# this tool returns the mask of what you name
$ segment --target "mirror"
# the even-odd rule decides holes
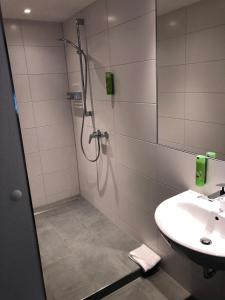
[[[225,46],[225,0],[185,0],[181,1],[173,0],[157,0],[157,59],[158,93],[158,142],[160,144],[185,151],[203,154],[207,151],[215,151],[219,159],[225,159]]]

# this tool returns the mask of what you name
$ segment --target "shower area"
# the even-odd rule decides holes
[[[113,153],[113,130],[106,114],[106,106],[112,105],[111,97],[106,95],[106,85],[104,75],[107,67],[95,53],[101,40],[94,44],[91,39],[93,28],[87,24],[90,17],[86,16],[89,8],[63,22],[49,22],[47,17],[42,21],[35,19],[35,11],[18,19],[8,14],[7,6],[3,4],[3,14],[6,37],[15,93],[15,107],[18,112],[22,136],[37,231],[45,285],[48,300],[91,299],[98,299],[108,294],[113,285],[122,285],[123,281],[128,282],[140,276],[140,268],[128,258],[129,251],[137,247],[139,243],[119,229],[105,214],[112,215],[113,206],[118,203],[115,179],[115,167]],[[92,80],[98,80],[99,87],[92,87]],[[86,27],[89,28],[90,46],[88,43]],[[100,207],[108,210],[102,213]],[[103,115],[105,123],[101,121]]]

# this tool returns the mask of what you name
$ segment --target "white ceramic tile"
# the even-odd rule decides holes
[[[212,122],[216,123],[225,124],[225,92],[224,94],[220,94],[216,93],[215,94],[205,93],[187,93],[185,96],[185,118],[191,120],[201,121],[206,122]]]
[[[194,146],[198,145],[198,147],[204,149],[208,149],[208,151],[215,151],[221,153],[225,153],[225,140],[220,137],[224,135],[225,126],[216,124],[199,122],[193,121],[186,121],[185,124],[185,145],[189,146]],[[213,144],[213,148],[212,150],[212,146]]]
[[[44,188],[44,184],[42,175],[37,175],[39,176],[35,176],[29,177],[29,182],[31,190],[32,202],[33,206],[36,208],[42,206],[46,204],[45,192]]]
[[[79,190],[78,183],[76,183],[76,185],[73,189],[65,190],[55,194],[47,195],[46,196],[46,200],[47,204],[53,204],[58,201],[60,201],[66,199],[75,198],[73,197],[79,195]]]
[[[186,91],[189,92],[214,92],[218,93],[219,92],[224,93],[225,91],[225,61],[217,61],[213,62],[201,63],[187,65],[187,84]]]
[[[34,116],[33,107],[31,102],[19,102],[18,104],[19,110],[19,114],[20,124],[22,129],[27,128],[31,128],[35,127],[35,121]]]
[[[95,118],[95,122],[96,128],[101,129],[108,131],[113,131],[114,129],[114,117],[113,113],[114,109],[112,103],[111,103],[107,101],[95,101],[94,106]]]
[[[66,46],[65,49],[67,65],[67,69],[69,73],[77,71],[80,71],[79,56],[76,51],[75,49],[70,46]]]
[[[152,178],[156,178],[156,144],[152,144],[144,141],[134,139],[120,135],[116,135],[116,147],[117,155],[116,153],[117,161],[118,162],[130,168],[136,170],[142,174]]]
[[[143,15],[155,9],[155,2],[152,0],[141,0],[137,1],[123,0],[124,1],[116,0],[109,0],[107,1],[108,13],[108,22],[110,27],[123,23],[127,21]]]
[[[24,44],[27,46],[63,46],[61,42],[58,39],[62,37],[62,27],[60,23],[50,22],[28,21],[23,21],[22,24],[22,28]]]
[[[158,87],[159,93],[173,93],[184,92],[185,90],[185,68],[184,64],[179,66],[170,66],[160,67],[158,70]]]
[[[112,72],[114,73],[115,87],[115,94],[114,98],[118,101],[142,102],[155,103],[156,101],[156,70],[155,61],[148,61],[134,63],[117,66],[112,67]]]
[[[36,47],[26,46],[25,48],[27,61],[28,71],[29,74],[36,74],[57,73],[66,73],[66,64],[65,59],[64,48],[62,47]]]
[[[40,147],[40,150],[46,150],[59,147],[72,146],[74,145],[73,131],[73,127],[70,121],[69,123],[59,125],[55,125],[39,127],[37,129],[38,138]]]
[[[22,46],[9,46],[8,49],[9,53],[10,63],[11,69],[13,74],[27,74],[27,69],[25,55],[24,47]]]
[[[76,29],[74,25],[74,19],[73,17],[71,18],[65,22],[63,24],[63,36],[68,39],[72,41],[75,41],[76,39]]]
[[[23,144],[25,152],[25,153],[29,153],[38,152],[39,150],[38,140],[36,130],[36,128],[31,128],[27,129],[23,129],[22,132]]]
[[[100,68],[104,67],[109,66],[109,45],[108,36],[106,31],[105,31],[101,33],[93,36],[88,39],[88,52],[89,64],[90,68]]]
[[[91,89],[93,100],[108,100],[110,103],[111,97],[112,96],[108,96],[106,92],[106,85],[105,72],[109,71],[109,69],[105,68],[101,68],[99,69],[94,69],[90,70],[91,85]]]
[[[16,95],[17,101],[23,102],[27,102],[31,100],[31,95],[30,91],[29,80],[27,75],[13,75],[13,81]]]
[[[184,118],[185,100],[185,94],[183,93],[160,93],[162,94],[158,94],[158,112],[159,116],[171,117],[176,118]]]
[[[68,73],[69,86],[69,90],[72,92],[77,91],[82,91],[81,76],[80,72],[74,72],[72,73]]]
[[[177,10],[158,17],[157,20],[157,39],[161,40],[162,39],[172,38],[180,36],[183,36],[186,32],[186,12],[184,8]]]
[[[184,144],[184,120],[180,119],[176,119],[163,117],[159,117],[158,126],[159,144],[161,139],[165,141],[167,140],[179,144]]]
[[[202,29],[211,27],[222,24],[225,24],[225,4],[223,0],[205,0],[188,7],[187,14],[188,23],[187,24],[187,28],[189,32],[196,31]]]
[[[121,102],[116,102],[115,107],[116,108],[115,112],[115,116],[116,132],[125,135],[135,138],[152,142],[156,142],[156,105],[154,104],[135,103]]]
[[[75,173],[74,170],[70,169],[68,170],[63,170],[51,173],[45,174],[44,175],[44,181],[46,193],[46,195],[57,194],[67,190],[71,190],[70,191],[74,189],[74,196],[75,194],[75,182],[74,177]]]
[[[35,117],[36,122],[37,126],[43,126],[55,124],[61,124],[69,122],[73,123],[72,122],[71,106],[69,101],[45,101],[41,102],[36,102],[33,104]]]
[[[157,47],[157,57],[158,61],[157,62],[159,66],[174,65],[186,64],[185,63],[185,58],[186,48],[185,50],[186,44],[186,40],[185,36],[169,39],[159,41]]]
[[[23,45],[23,42],[21,30],[21,22],[16,20],[11,20],[5,19],[4,22],[4,26],[7,42],[8,45],[21,46]]]
[[[75,148],[73,147],[65,147],[63,148],[53,149],[45,151],[41,151],[41,159],[43,167],[43,172],[45,173],[49,173],[57,171],[69,169],[72,167],[76,168],[76,157]]]
[[[107,26],[107,19],[106,4],[106,0],[100,0],[96,1],[88,7],[87,8],[85,11],[85,24],[87,36],[89,36],[100,32],[106,30]]]
[[[187,62],[190,63],[205,61],[225,59],[225,38],[224,40],[225,32],[225,25],[217,27],[189,34],[187,37]]]
[[[30,85],[32,97],[33,102],[34,101],[56,100],[62,100],[66,99],[66,96],[68,88],[68,83],[66,74],[43,74],[41,75],[29,75]]]
[[[38,152],[36,153],[32,153],[26,154],[26,165],[28,172],[29,177],[41,175],[42,173],[42,169],[40,153]]]
[[[155,13],[150,13],[136,19],[128,22],[124,24],[113,28],[109,30],[110,47],[111,61],[112,65],[122,64],[130,62],[141,61],[151,59],[155,59]]]

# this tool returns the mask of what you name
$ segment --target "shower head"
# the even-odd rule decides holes
[[[69,40],[65,38],[59,38],[59,41],[66,43],[64,44],[69,44],[70,45],[78,51],[80,52],[84,52],[83,51],[80,47]]]

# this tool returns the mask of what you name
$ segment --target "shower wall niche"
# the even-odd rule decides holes
[[[65,57],[64,46],[58,40],[62,35],[62,27],[60,23],[30,21],[4,20],[9,54],[15,90],[17,101],[28,173],[34,207],[38,207],[79,194],[79,190],[77,168],[75,143],[70,101],[65,99],[68,88],[67,71]]]

